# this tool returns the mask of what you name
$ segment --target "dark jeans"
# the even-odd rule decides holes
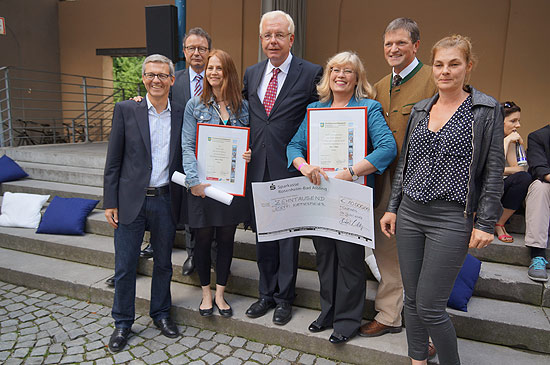
[[[524,201],[527,194],[528,189],[533,179],[529,173],[524,171],[521,171],[508,176],[504,181],[504,192],[501,201],[504,208],[514,210],[518,210],[522,206]]]
[[[195,263],[199,276],[201,286],[205,286],[210,285],[211,247],[215,234],[217,242],[216,265],[216,285],[226,286],[230,270],[232,260],[235,234],[236,228],[235,224],[230,226],[195,228]]]
[[[366,272],[364,260],[365,256],[365,247],[360,245],[324,237],[312,237],[316,252],[316,260],[320,286],[320,294],[321,312],[316,321],[319,326],[333,326],[336,333],[349,337],[356,333],[360,326],[365,303],[366,283]]]
[[[134,221],[129,224],[119,224],[114,236],[115,248],[115,292],[112,313],[117,328],[130,328],[134,322],[135,312],[136,273],[141,246],[145,230],[150,231],[151,235],[150,241],[153,249],[153,273],[151,283],[151,294],[150,315],[154,320],[158,320],[169,317],[171,305],[170,287],[172,272],[171,254],[176,228],[172,217],[169,193],[154,197],[146,197],[140,212]]]
[[[444,201],[434,201],[424,204],[413,201],[405,194],[397,213],[396,233],[399,261],[405,292],[405,302],[404,309],[408,347],[408,354],[412,359],[421,361],[428,358],[428,337],[431,336],[438,353],[440,363],[445,365],[460,364],[457,346],[456,332],[446,310],[446,306],[456,278],[464,262],[473,225],[473,217],[464,218],[463,211],[465,207],[457,203]]]

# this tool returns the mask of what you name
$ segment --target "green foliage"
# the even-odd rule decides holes
[[[145,88],[142,82],[141,73],[141,67],[145,57],[113,57],[113,70],[114,86],[115,90],[120,89],[121,91],[115,95],[115,102],[126,100],[137,95],[145,96],[146,92]]]

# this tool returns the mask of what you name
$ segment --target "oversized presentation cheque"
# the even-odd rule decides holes
[[[321,185],[317,186],[312,184],[305,176],[260,183],[252,183],[253,196],[258,238],[259,242],[268,241],[299,236],[321,236],[350,242],[374,248],[373,201],[372,189],[366,186],[332,178],[327,181],[323,179]]]

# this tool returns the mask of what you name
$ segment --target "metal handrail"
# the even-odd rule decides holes
[[[71,74],[15,67],[1,66],[0,71],[0,147],[33,144],[89,141],[94,140],[100,141],[107,137],[110,132],[114,101],[124,99],[127,92],[141,94],[142,84],[138,83]],[[117,82],[116,86],[112,83]]]

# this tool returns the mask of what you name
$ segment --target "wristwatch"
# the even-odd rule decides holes
[[[358,180],[359,177],[355,173],[351,165],[350,167],[349,165],[348,169],[351,175],[352,181],[354,181]]]

